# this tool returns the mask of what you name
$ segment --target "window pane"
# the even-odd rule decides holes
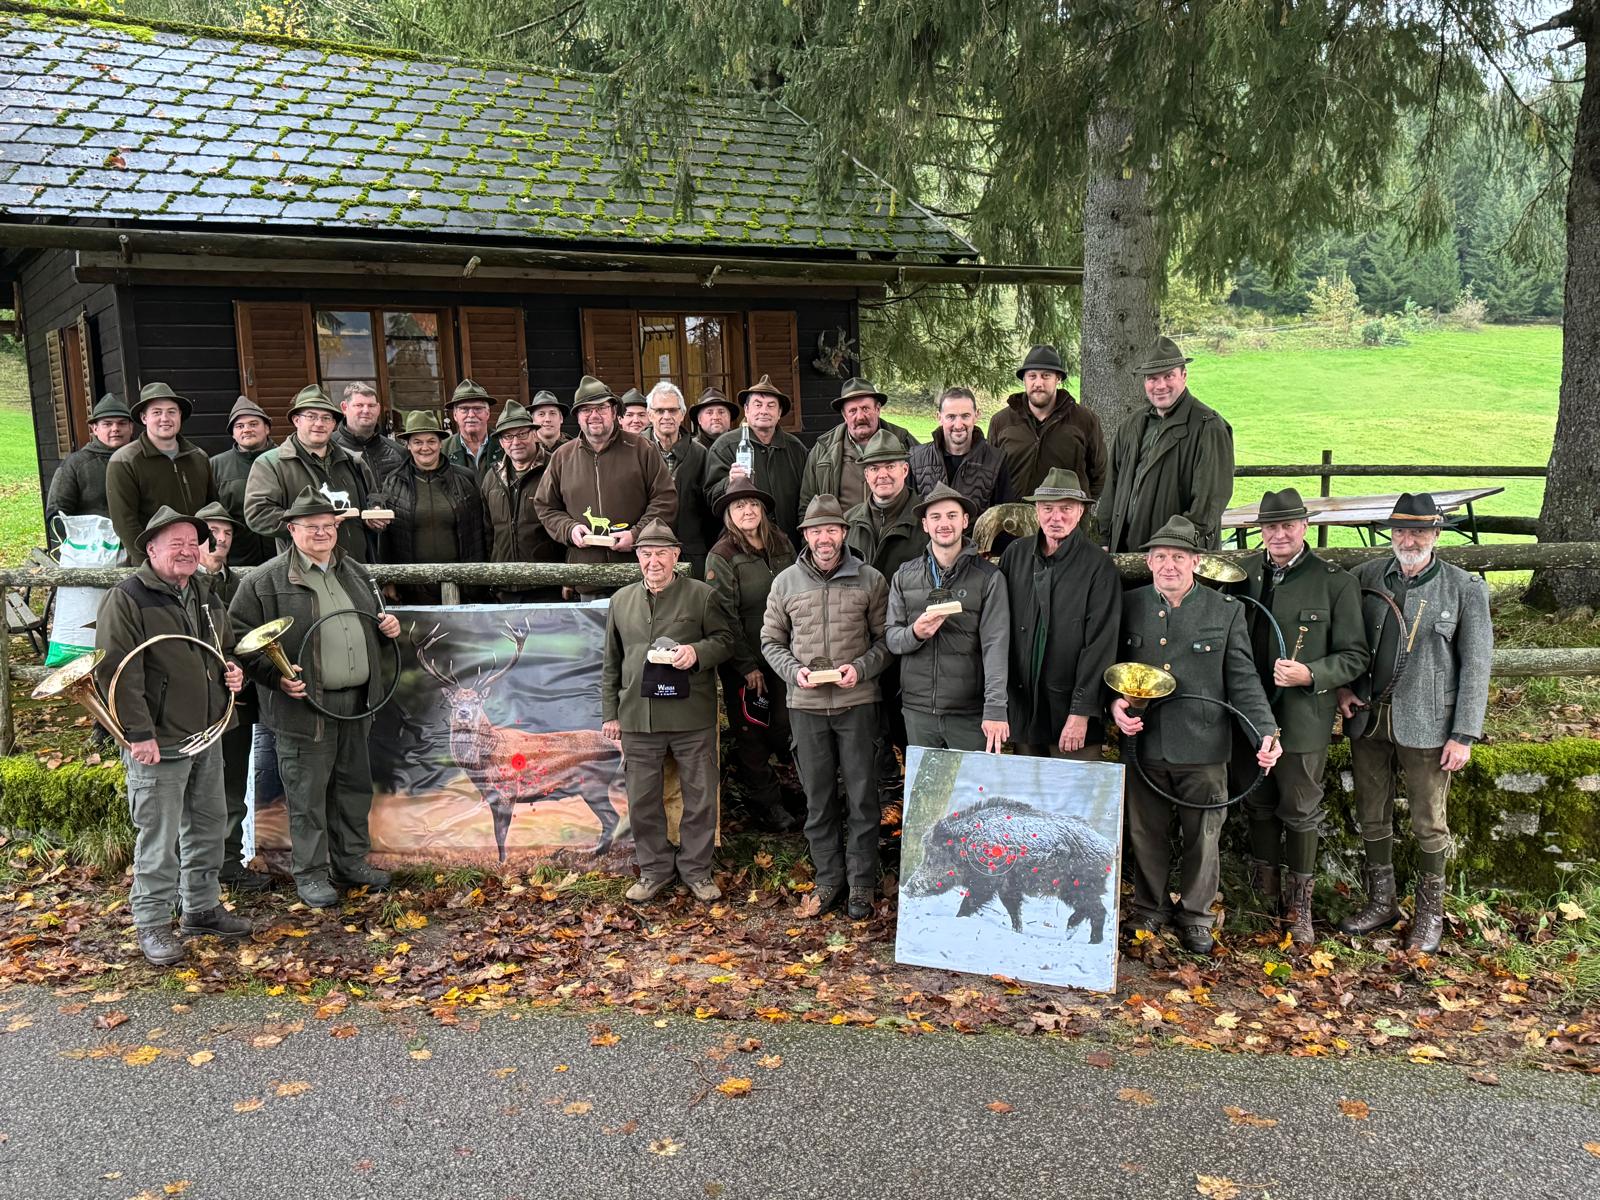
[[[316,312],[317,342],[321,378],[364,378],[370,380],[376,373],[371,314],[363,311],[335,311],[325,310]]]
[[[641,313],[640,318],[641,374],[648,379],[666,379],[682,387],[682,365],[678,360],[677,338],[678,318],[675,314]]]
[[[723,318],[716,316],[685,316],[684,321],[687,364],[687,373],[691,376],[726,374],[727,369],[724,349]]]
[[[438,407],[442,400],[442,375],[439,340],[439,315],[431,312],[387,312],[383,314],[386,363],[390,395],[386,398],[390,407],[406,409]]]

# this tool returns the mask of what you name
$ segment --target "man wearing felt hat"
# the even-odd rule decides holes
[[[198,754],[183,755],[181,743],[223,718],[229,695],[244,686],[238,663],[218,664],[217,657],[188,640],[166,640],[134,653],[145,640],[167,634],[198,640],[228,655],[235,641],[225,608],[207,576],[199,575],[200,547],[212,538],[206,521],[162,505],[135,538],[142,566],[104,595],[96,618],[96,648],[106,653],[97,671],[100,686],[114,705],[129,746],[122,751],[130,812],[136,835],[130,905],[140,952],[154,965],[169,966],[184,958],[185,948],[172,929],[172,909],[181,903],[181,934],[244,937],[251,925],[221,905],[218,885],[227,821],[221,748],[214,742]],[[113,694],[110,686],[120,666],[123,673]]]
[[[1245,606],[1255,663],[1279,724],[1283,754],[1274,770],[1242,803],[1250,826],[1252,885],[1271,912],[1279,906],[1297,946],[1313,944],[1312,903],[1323,795],[1323,774],[1337,706],[1337,693],[1366,670],[1368,658],[1358,586],[1352,574],[1318,557],[1305,541],[1309,514],[1296,488],[1264,494],[1258,510],[1264,550],[1245,563],[1246,577],[1238,589],[1272,613],[1277,632],[1259,608]]]
[[[244,517],[245,495],[249,474],[256,460],[270,448],[271,417],[249,397],[240,395],[228,415],[228,431],[233,444],[230,449],[213,456],[210,461],[220,501],[227,510],[234,525],[234,533],[228,561],[236,566],[257,566],[274,556],[278,550],[275,538],[262,536],[248,527]]]
[[[978,509],[968,498],[941,482],[914,509],[928,542],[926,553],[901,565],[891,578],[886,619],[885,644],[898,657],[902,708],[907,740],[912,745],[998,753],[1010,735],[1007,720],[1007,666],[1010,642],[1010,614],[1007,584],[998,567],[985,560],[965,538]],[[939,612],[939,605],[959,605],[957,612]]]
[[[636,388],[630,388],[618,399],[618,427],[627,432],[636,436],[643,436],[650,425],[648,401],[643,393]]]
[[[45,502],[46,530],[53,536],[53,518],[57,515],[90,515],[109,516],[106,486],[107,470],[111,456],[131,439],[133,426],[130,410],[120,398],[108,393],[102,397],[91,412],[89,422],[90,439],[62,461],[51,478]]]
[[[381,560],[396,563],[486,562],[489,538],[478,480],[469,469],[446,461],[442,452],[444,432],[437,414],[428,410],[406,412],[404,426],[398,438],[406,453],[405,462],[392,470],[379,486],[377,504],[395,515],[380,537]],[[438,604],[441,597],[439,584],[413,584],[397,588],[397,596],[405,603]]]
[[[245,490],[245,517],[249,527],[264,536],[276,537],[281,548],[291,540],[285,528],[286,511],[301,491],[308,488],[322,495],[335,509],[340,523],[338,544],[341,551],[362,563],[371,557],[367,530],[379,533],[388,525],[388,518],[361,518],[361,510],[372,507],[376,489],[375,476],[364,461],[336,444],[331,436],[344,415],[318,384],[301,389],[287,411],[293,431],[281,445],[268,450],[253,463]]]
[[[710,903],[722,897],[711,871],[718,822],[717,667],[731,655],[735,634],[711,585],[674,574],[681,547],[668,524],[651,518],[639,527],[635,548],[643,579],[618,590],[609,604],[601,684],[602,734],[621,743],[639,878],[626,895],[631,902],[649,902],[680,877],[698,901]],[[664,762],[669,752],[674,760],[683,797],[677,849],[668,841],[664,794]]]
[[[447,461],[467,469],[480,479],[501,457],[501,449],[490,435],[490,420],[493,397],[475,382],[464,378],[444,405],[446,418],[454,431],[444,442],[441,452]],[[559,407],[559,401],[550,393],[539,393],[547,396]],[[555,424],[559,436],[559,417]]]
[[[851,378],[842,384],[839,395],[830,404],[840,415],[840,424],[823,434],[812,447],[807,459],[797,508],[802,512],[816,494],[834,494],[846,511],[867,499],[867,489],[861,456],[876,434],[884,433],[908,454],[918,441],[907,429],[881,419],[881,410],[888,398],[865,378]]]
[[[1257,766],[1270,771],[1281,755],[1274,718],[1253,663],[1242,603],[1218,591],[1195,583],[1194,572],[1205,547],[1197,530],[1185,517],[1170,518],[1143,546],[1154,582],[1124,593],[1121,660],[1159,667],[1177,680],[1176,694],[1137,712],[1120,696],[1112,702],[1112,715],[1123,738],[1123,757],[1127,770],[1126,835],[1132,858],[1131,928],[1157,930],[1169,921],[1176,924],[1180,943],[1193,954],[1210,954],[1214,903],[1220,878],[1219,840],[1228,801],[1228,762],[1231,755],[1230,714],[1207,700],[1225,702],[1257,748]],[[1175,818],[1181,834],[1177,907],[1170,902],[1171,830]]]
[[[709,450],[719,438],[739,423],[741,416],[739,409],[721,390],[713,386],[708,386],[688,410],[689,431],[699,443]]]
[[[1096,514],[1100,528],[1112,553],[1132,551],[1145,542],[1172,516],[1182,516],[1196,529],[1203,551],[1218,546],[1221,518],[1232,492],[1234,461],[1233,436],[1229,423],[1189,392],[1186,367],[1190,360],[1170,338],[1159,337],[1134,365],[1132,372],[1142,378],[1149,407],[1126,418],[1118,428],[1111,449],[1107,483]]]
[[[572,406],[581,434],[554,452],[533,496],[538,515],[550,537],[564,547],[568,563],[632,561],[636,529],[653,518],[671,526],[677,515],[677,490],[661,455],[646,441],[617,427],[617,399],[604,382],[585,374],[575,392]],[[611,545],[588,545],[591,535],[615,538]]]
[[[484,473],[479,492],[488,518],[490,533],[490,558],[492,562],[552,563],[565,561],[565,550],[547,533],[533,499],[550,461],[540,438],[540,428],[529,413],[514,401],[508,401],[494,429],[503,456]],[[495,598],[501,602],[548,602],[561,598],[558,586],[495,590]]]
[[[807,456],[805,445],[792,434],[780,428],[781,419],[792,411],[792,400],[765,376],[738,394],[744,413],[743,427],[722,433],[708,452],[705,471],[705,490],[708,501],[714,504],[736,478],[746,477],[775,499],[777,525],[792,541],[799,542],[800,497]]]
[[[1394,924],[1400,917],[1393,862],[1394,800],[1399,777],[1403,772],[1412,832],[1419,850],[1414,915],[1405,941],[1408,949],[1430,953],[1438,949],[1444,930],[1445,868],[1451,843],[1446,802],[1452,776],[1469,762],[1472,747],[1482,736],[1494,642],[1487,587],[1482,578],[1438,559],[1434,551],[1445,521],[1431,494],[1401,494],[1387,523],[1393,556],[1362,562],[1353,573],[1364,593],[1363,610],[1372,671],[1339,692],[1339,705],[1351,743],[1357,820],[1363,840],[1366,904],[1339,924],[1345,933],[1366,934]]]
[[[816,872],[817,917],[847,902],[850,919],[861,920],[871,915],[879,870],[878,845],[880,809],[875,786],[880,694],[877,680],[892,658],[884,639],[888,587],[884,577],[845,546],[847,523],[837,498],[823,493],[812,500],[800,525],[806,544],[797,561],[773,580],[761,633],[762,655],[785,682],[798,769],[808,802],[805,832]],[[841,776],[846,794],[842,805],[838,793]]]
[[[193,412],[193,404],[162,381],[145,385],[131,411],[134,425],[143,427],[136,439],[114,451],[106,467],[107,512],[134,566],[144,561],[138,538],[159,508],[168,507],[181,514],[192,515],[218,495],[205,452],[181,435],[181,426]]]
[[[1072,470],[1053,467],[1026,501],[1033,504],[1039,528],[1035,535],[1016,539],[1002,552],[999,567],[1007,582],[1011,611],[1008,705],[1010,734],[1018,754],[1100,761],[1104,742],[1102,679],[1105,669],[1115,661],[1121,618],[1123,584],[1114,563],[1081,526],[1091,499]]]
[[[1032,347],[1016,374],[1024,389],[1009,396],[1004,407],[989,420],[988,439],[1007,462],[1012,484],[1022,495],[1034,491],[1053,468],[1073,471],[1092,500],[1100,495],[1106,476],[1106,445],[1098,415],[1081,404],[1063,385],[1067,372],[1058,350],[1049,344]]]
[[[571,407],[549,389],[541,389],[534,394],[528,406],[528,414],[535,427],[535,441],[548,457],[569,439],[563,432],[563,425]]]
[[[384,696],[383,654],[379,638],[396,639],[402,630],[394,614],[382,612],[375,584],[363,565],[340,546],[340,509],[323,494],[306,485],[280,515],[290,546],[243,580],[228,610],[238,636],[283,616],[294,621],[280,641],[286,657],[304,669],[295,679],[284,678],[264,653],[251,656],[244,665],[255,685],[261,721],[276,734],[278,766],[288,807],[292,870],[299,899],[314,909],[338,905],[340,887],[381,889],[389,884],[389,875],[366,862],[371,846],[368,824],[373,788],[368,746],[373,710]]]

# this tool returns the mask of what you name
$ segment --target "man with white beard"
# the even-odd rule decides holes
[[[1353,571],[1363,591],[1365,626],[1373,652],[1371,675],[1339,691],[1339,705],[1351,743],[1357,820],[1364,841],[1366,905],[1339,924],[1343,932],[1360,935],[1393,925],[1400,917],[1392,855],[1395,784],[1402,771],[1418,853],[1415,913],[1406,937],[1406,949],[1432,953],[1438,949],[1444,929],[1445,866],[1450,842],[1446,805],[1451,777],[1468,762],[1473,744],[1481,737],[1487,702],[1493,636],[1486,585],[1480,577],[1437,559],[1434,549],[1445,521],[1431,494],[1402,494],[1385,526],[1391,531],[1392,558],[1369,560]]]

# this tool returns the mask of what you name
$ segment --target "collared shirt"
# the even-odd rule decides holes
[[[362,618],[352,615],[327,621],[317,629],[316,661],[321,675],[315,682],[324,690],[338,690],[366,685],[370,677],[365,629]],[[295,564],[303,581],[315,594],[319,619],[327,614],[355,610],[350,597],[335,573],[333,559],[324,564],[314,563],[297,548],[293,550]]]

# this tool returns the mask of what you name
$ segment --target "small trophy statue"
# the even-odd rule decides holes
[[[809,663],[809,680],[812,685],[831,684],[840,682],[843,673],[831,664],[825,657],[818,656]]]
[[[647,651],[646,658],[648,662],[660,665],[672,665],[679,645],[669,638],[661,637],[655,640]]]
[[[626,524],[613,524],[606,516],[593,514],[590,508],[586,506],[583,516],[589,525],[590,531],[584,542],[585,547],[614,548],[615,544],[614,534],[626,530]]]
[[[929,592],[929,602],[922,615],[927,616],[942,616],[946,617],[958,614],[964,609],[961,602],[953,598],[952,594],[947,588],[938,587]]]

